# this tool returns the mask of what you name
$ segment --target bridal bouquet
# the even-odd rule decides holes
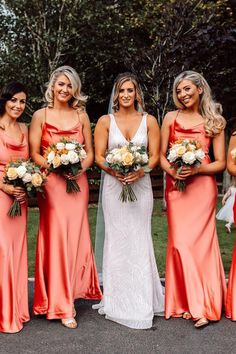
[[[172,143],[167,153],[167,159],[171,164],[171,168],[175,168],[179,174],[184,166],[193,166],[195,167],[200,165],[205,156],[205,154],[199,142],[195,140],[187,139],[179,139]],[[175,188],[180,191],[184,191],[186,189],[186,185],[185,181],[181,180],[175,180]]]
[[[121,147],[115,148],[109,151],[106,156],[106,165],[114,170],[126,175],[130,172],[135,171],[139,169],[144,166],[148,169],[147,165],[148,163],[148,156],[147,151],[145,146],[141,146],[133,144],[134,143],[130,143]],[[122,185],[122,190],[120,194],[119,198],[123,203],[128,201],[133,202],[137,200],[137,198],[130,184],[126,183]]]
[[[64,137],[62,137],[58,143],[50,145],[47,149],[44,156],[46,160],[50,167],[48,172],[53,172],[62,175],[66,174],[70,174],[75,177],[82,168],[81,165],[81,161],[85,159],[87,156],[86,152],[81,144],[77,141]],[[78,183],[74,180],[66,179],[66,189],[67,193],[76,193],[80,191]]]
[[[37,191],[43,193],[43,186],[46,180],[46,176],[35,163],[29,160],[18,160],[11,162],[5,166],[5,173],[3,183],[12,185],[15,187],[20,187],[24,188],[28,196],[30,197],[34,196]],[[21,207],[20,202],[15,199],[13,203],[8,212],[9,217],[13,217],[21,215]]]

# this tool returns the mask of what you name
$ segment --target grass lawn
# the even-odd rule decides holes
[[[156,199],[153,213],[152,226],[153,240],[156,258],[159,272],[161,277],[164,277],[165,273],[165,258],[166,254],[167,232],[167,228],[166,217],[165,213],[161,209],[161,201]],[[217,221],[217,227],[221,252],[226,274],[228,274],[231,260],[233,246],[235,237],[235,229],[231,234],[227,234],[224,226],[226,222],[222,221]],[[34,276],[34,266],[35,252],[36,238],[38,225],[39,213],[37,208],[33,209],[30,209],[29,213],[28,232],[28,247],[29,269],[29,275],[30,277]],[[91,206],[89,209],[89,218],[91,231],[91,235],[93,244],[94,244],[95,231],[96,223],[96,214],[97,210],[96,206]],[[220,200],[218,204],[218,210],[220,207]]]

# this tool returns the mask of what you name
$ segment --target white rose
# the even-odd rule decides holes
[[[139,146],[135,146],[135,145],[131,147],[131,151],[136,152],[139,148]]]
[[[79,161],[79,157],[77,153],[73,151],[69,151],[67,155],[68,155],[69,162],[72,164],[74,164],[78,162]]]
[[[182,159],[184,163],[191,165],[196,161],[195,154],[192,152],[189,151],[187,152],[182,155]]]
[[[81,159],[85,159],[87,156],[87,154],[85,150],[83,149],[81,149],[80,152],[80,157]]]
[[[52,162],[55,156],[55,152],[53,151],[52,151],[48,154],[47,159],[47,160],[49,163],[53,163]]]
[[[59,150],[63,150],[65,148],[65,144],[61,142],[59,142],[56,144],[56,148]]]
[[[69,159],[67,154],[63,154],[60,156],[61,162],[63,165],[68,165],[69,163]]]
[[[138,152],[136,152],[135,155],[135,159],[137,163],[140,163],[142,160],[142,155]]]
[[[148,161],[148,155],[146,153],[140,156],[142,156],[142,161],[145,165]]]
[[[32,175],[29,173],[25,173],[25,174],[22,179],[23,183],[27,183],[31,182],[32,178]]]
[[[113,162],[116,163],[121,163],[123,159],[122,156],[122,154],[118,153],[117,153],[113,155]]]
[[[70,150],[74,150],[76,146],[74,143],[66,143],[65,146],[66,149],[70,151]]]
[[[197,159],[200,161],[204,159],[205,155],[204,151],[201,149],[199,149],[195,151],[196,160]]]
[[[178,157],[177,153],[175,149],[171,149],[169,152],[168,156],[167,157],[168,161],[170,162],[174,162],[177,158]]]
[[[111,153],[106,156],[106,161],[109,163],[113,163],[113,156]]]
[[[27,170],[26,167],[21,165],[22,166],[17,167],[16,171],[17,170],[18,177],[19,176],[21,178],[24,176]]]

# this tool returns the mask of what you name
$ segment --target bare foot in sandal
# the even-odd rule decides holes
[[[198,319],[196,323],[194,325],[195,328],[200,328],[208,325],[209,323],[208,319],[204,317],[199,319]]]
[[[184,312],[182,316],[184,319],[188,320],[192,318],[191,314],[188,312]]]

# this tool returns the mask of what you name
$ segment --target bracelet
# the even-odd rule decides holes
[[[143,167],[144,173],[145,174],[149,174],[152,170],[153,169],[149,168],[147,165]]]

